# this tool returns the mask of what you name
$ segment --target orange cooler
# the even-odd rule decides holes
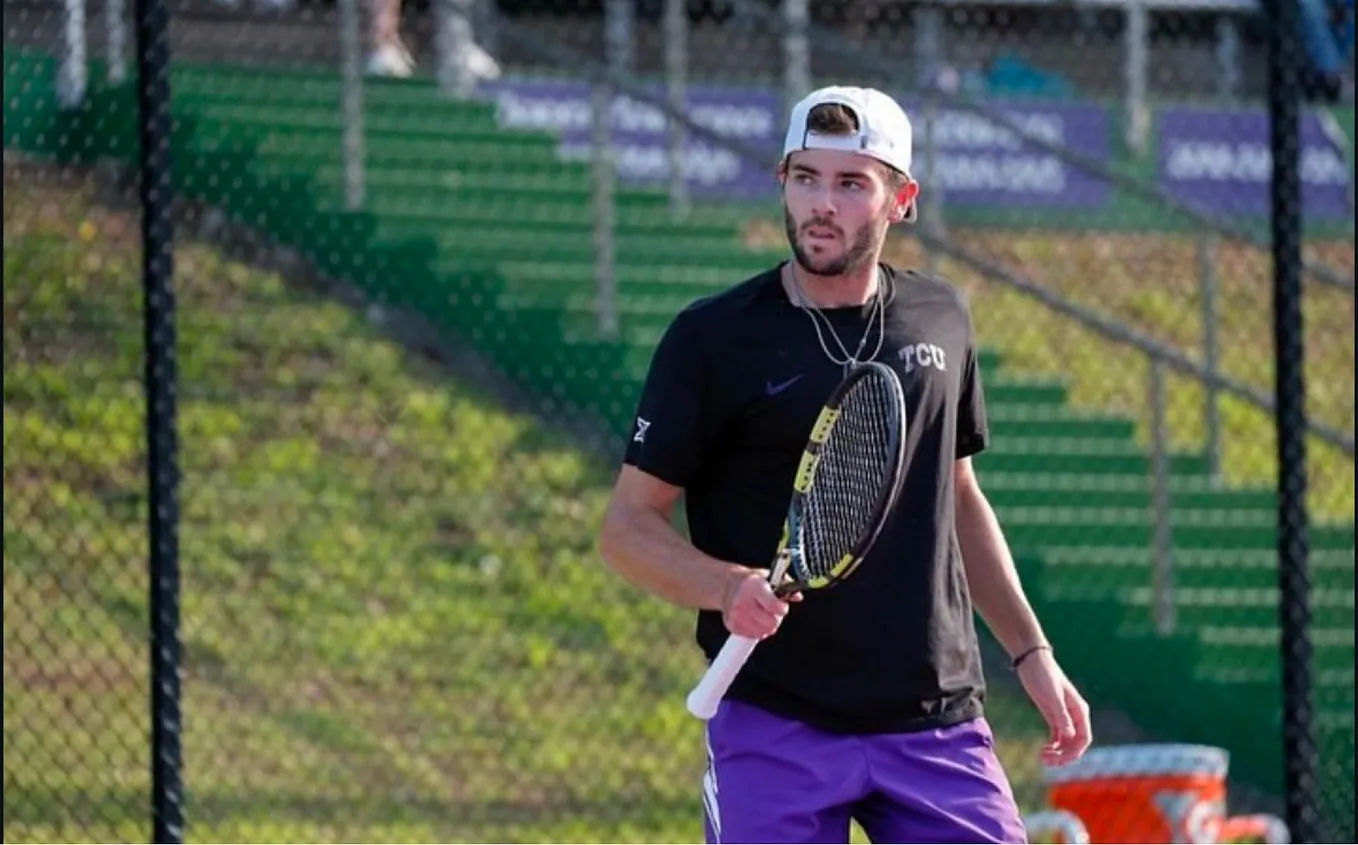
[[[1073,814],[1083,822],[1092,843],[1220,843],[1226,812],[1226,776],[1230,760],[1226,750],[1208,746],[1173,744],[1146,744],[1092,748],[1081,760],[1066,766],[1046,769],[1050,806]]]

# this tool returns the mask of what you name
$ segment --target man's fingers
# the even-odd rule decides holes
[[[1053,703],[1047,711],[1046,716],[1050,732],[1050,738],[1054,743],[1071,737],[1074,733],[1074,725],[1069,713],[1063,705],[1058,703]]]
[[[1092,741],[1089,713],[1087,705],[1071,687],[1067,687],[1060,693],[1058,706],[1052,706],[1048,720],[1051,730],[1051,741],[1043,748],[1042,757],[1046,764],[1056,766],[1067,764],[1079,759],[1089,747]]]
[[[1073,688],[1068,687],[1066,691],[1066,700],[1068,712],[1072,714],[1074,732],[1070,744],[1072,753],[1077,757],[1081,755],[1088,749],[1092,742],[1092,728],[1088,706]]]
[[[786,597],[779,597],[766,580],[752,578],[743,584],[732,602],[727,621],[729,630],[742,636],[761,639],[770,635],[778,628],[789,609],[789,602],[802,600],[801,593],[793,593]]]
[[[1060,746],[1075,735],[1075,727],[1071,715],[1064,702],[1060,697],[1054,697],[1042,710],[1049,727],[1049,737],[1051,746]]]
[[[753,591],[753,597],[758,606],[767,612],[775,614],[781,617],[787,611],[787,604],[783,599],[779,598],[767,584],[760,584],[761,588]]]

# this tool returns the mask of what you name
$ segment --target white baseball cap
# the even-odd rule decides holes
[[[829,86],[813,91],[794,106],[791,112],[783,150],[784,161],[794,151],[817,149],[845,151],[875,158],[907,175],[911,175],[913,131],[909,118],[893,98],[876,89],[846,86]],[[858,129],[854,134],[831,135],[812,132],[807,122],[813,108],[824,104],[838,104],[850,110],[856,118]],[[912,201],[904,219],[912,223],[917,217],[917,201]]]

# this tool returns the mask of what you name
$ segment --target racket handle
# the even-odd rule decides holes
[[[728,638],[717,656],[687,698],[687,706],[690,713],[701,719],[708,720],[714,716],[727,690],[757,644],[758,640],[732,634]]]

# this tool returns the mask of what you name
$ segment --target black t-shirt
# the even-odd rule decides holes
[[[954,525],[954,461],[985,449],[988,431],[969,308],[958,290],[938,277],[881,266],[887,299],[885,339],[875,359],[892,365],[903,379],[907,416],[905,479],[899,501],[872,550],[853,577],[828,589],[808,591],[791,609],[777,632],[759,644],[731,687],[729,696],[832,731],[867,733],[919,730],[957,722],[981,713],[984,685],[970,601]],[[672,322],[656,348],[624,461],[683,489],[690,538],[696,547],[720,560],[769,568],[781,535],[795,470],[818,410],[845,371],[823,349],[809,314],[788,300],[777,267],[687,307]],[[877,346],[879,323],[867,305],[822,310],[850,354],[869,331],[863,359]],[[709,660],[718,653],[728,634],[719,611],[699,612],[696,639]],[[823,344],[840,362],[846,357],[822,323]]]

